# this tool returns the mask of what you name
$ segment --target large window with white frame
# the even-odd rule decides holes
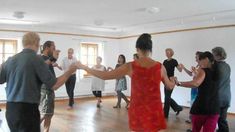
[[[98,55],[98,44],[88,43],[81,43],[81,55],[80,53],[81,57],[80,55],[81,62],[89,67],[91,67],[95,65],[96,63],[96,59]],[[82,74],[85,77],[90,76],[87,72],[83,71]]]
[[[5,62],[8,58],[16,54],[17,52],[17,40],[16,40],[0,39],[0,63],[1,63]]]

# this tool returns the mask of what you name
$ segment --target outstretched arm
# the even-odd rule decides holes
[[[194,75],[192,73],[192,71],[191,71],[186,68],[185,67],[183,64],[181,65],[183,70],[190,76]]]
[[[198,73],[196,77],[191,81],[183,82],[178,82],[177,80],[177,85],[179,86],[191,88],[195,88],[199,87],[204,80],[205,78],[205,74],[204,70],[200,69],[198,69]]]
[[[95,76],[104,80],[115,79],[120,78],[126,75],[129,75],[130,69],[130,63],[127,63],[123,65],[118,68],[111,71],[101,71],[95,70],[84,65],[80,63],[78,66],[80,69],[83,69],[89,73]]]
[[[177,68],[179,72],[182,72],[182,64],[181,64],[177,65],[176,69]]]

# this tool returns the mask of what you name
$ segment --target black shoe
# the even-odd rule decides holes
[[[180,115],[178,114],[184,109],[182,107],[176,111],[176,115]]]
[[[130,102],[131,101],[127,102],[125,108],[128,109],[129,107]]]
[[[115,105],[117,106],[113,106],[113,108],[121,108],[121,106],[119,105]]]
[[[192,130],[191,129],[187,129],[186,132],[192,132]]]
[[[185,121],[187,124],[191,124],[191,120],[187,120]]]
[[[100,108],[102,106],[99,104],[97,104],[97,108]]]

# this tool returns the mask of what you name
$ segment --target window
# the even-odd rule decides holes
[[[98,44],[82,43],[81,46],[81,62],[89,67],[91,67],[95,65],[96,63],[96,59],[98,55]],[[86,72],[84,71],[82,75],[85,76],[91,76]]]
[[[0,39],[0,63],[1,63],[5,62],[8,58],[16,54],[17,50],[17,40],[10,40]]]

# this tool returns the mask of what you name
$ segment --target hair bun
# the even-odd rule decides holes
[[[147,33],[143,33],[137,40],[136,44],[136,48],[139,48],[140,50],[147,51],[152,51],[152,44],[151,35]]]

